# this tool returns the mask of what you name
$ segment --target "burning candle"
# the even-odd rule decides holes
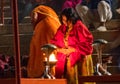
[[[51,54],[50,54],[49,58],[49,62],[56,62],[57,60],[54,53],[53,53]],[[45,57],[45,61],[47,61],[47,57]]]

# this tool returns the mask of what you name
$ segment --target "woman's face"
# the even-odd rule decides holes
[[[64,15],[63,14],[61,19],[62,23],[66,25],[67,27],[67,17]]]
[[[72,25],[72,21],[66,19],[68,18],[64,15],[62,15],[62,19],[61,20],[64,25],[65,23],[65,26],[69,26],[68,27]]]
[[[31,21],[33,24],[37,21],[38,15],[38,14],[34,12],[35,13],[31,13]]]
[[[34,26],[39,22],[43,20],[43,19],[47,16],[40,13],[35,12],[31,14],[31,21]]]

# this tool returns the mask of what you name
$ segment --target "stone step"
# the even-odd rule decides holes
[[[2,45],[4,46],[0,46],[0,52],[1,54],[5,54],[10,56],[14,56],[14,46],[12,45]],[[28,43],[24,43],[24,45],[21,45],[20,43],[20,56],[27,55],[29,55],[29,49],[30,45]]]
[[[107,68],[109,72],[113,75],[117,75],[120,74],[120,66],[108,66]]]
[[[1,41],[0,39],[0,45],[3,45],[1,46],[6,45],[13,45],[14,37],[14,35],[12,34],[4,34],[6,35],[1,35],[0,37]],[[32,32],[30,35],[30,33],[28,34],[19,34],[20,44],[23,44],[24,46],[24,43],[28,43],[28,45],[32,36]]]
[[[108,22],[106,24],[107,29],[109,30],[114,29],[112,30],[116,29],[120,29],[120,18],[118,19],[112,19]]]
[[[5,53],[9,55],[13,55],[13,53],[12,53],[14,49],[13,50],[14,40],[14,35],[12,34],[4,34],[6,35],[1,35],[0,38],[1,39],[0,42],[0,53]],[[29,52],[29,48],[31,37],[32,37],[32,33],[30,34],[31,33],[27,34],[19,34],[19,38],[20,46],[21,54],[24,55],[26,54],[27,56]]]
[[[10,7],[11,6],[4,6],[4,10],[3,14],[4,12],[4,17],[11,17],[12,15],[12,11]]]
[[[23,33],[21,34],[32,33],[33,32],[33,28],[32,24],[28,23],[23,23],[25,24],[19,24],[18,26],[19,28],[18,29],[20,34]],[[0,34],[12,34],[13,32],[13,28],[12,24],[6,24],[1,26],[0,27]]]
[[[3,0],[3,4],[5,6],[3,7],[8,6],[11,4],[11,0]],[[1,7],[1,6],[0,5],[0,7]]]
[[[27,17],[24,17],[22,21],[20,22],[24,24],[25,22],[25,24],[28,23],[30,24],[31,22],[30,16],[25,16]],[[4,24],[11,24],[10,20],[11,21],[12,21],[12,17],[5,17],[4,20]]]
[[[4,20],[5,24],[8,24],[9,22],[12,18],[12,11],[9,6],[6,6],[4,9]],[[23,23],[30,23],[31,21],[30,20],[30,16],[26,16],[26,18],[25,16],[22,22]],[[19,12],[20,12],[20,11],[19,10]]]
[[[109,42],[114,41],[119,35],[120,30],[119,32],[119,30],[109,30],[105,31],[104,32],[102,31],[91,31],[92,35],[93,33],[94,40],[99,39],[104,39],[108,41]]]
[[[12,9],[10,7],[11,2],[8,0],[6,1],[4,1],[4,10],[3,8],[4,14],[4,22],[5,24],[9,23],[9,22],[12,18]],[[22,23],[30,23],[30,16],[26,16],[23,20]],[[0,6],[0,8],[1,8],[1,7]],[[20,11],[19,10],[19,12],[20,12]]]
[[[13,45],[14,41],[13,26],[11,25],[2,25],[4,26],[0,26],[0,31],[1,29],[0,34],[0,40],[1,38],[0,43],[0,53],[4,53],[12,56],[14,55],[14,49]],[[19,24],[19,31],[20,45],[20,51],[21,55],[26,55],[24,54],[28,55],[29,51],[29,48],[31,37],[33,33],[33,29],[31,24]]]

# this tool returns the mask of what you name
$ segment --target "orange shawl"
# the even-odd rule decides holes
[[[44,62],[43,64],[44,57],[41,50],[41,46],[43,46],[45,44],[49,43],[51,38],[53,38],[53,37],[57,30],[60,25],[60,23],[57,15],[54,11],[54,10],[47,6],[45,6],[41,5],[37,7],[31,12],[33,13],[37,13],[39,17],[38,18],[40,17],[41,18],[39,22],[36,25],[34,29],[34,33],[31,40],[30,47],[29,59],[27,68],[28,72],[28,77],[40,77],[42,75],[44,68]],[[45,18],[42,18],[43,17]]]

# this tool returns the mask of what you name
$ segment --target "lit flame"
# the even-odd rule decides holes
[[[49,60],[51,62],[56,62],[57,61],[55,56],[56,55],[52,53],[51,55],[50,53]],[[45,56],[45,61],[47,61],[47,58]]]

